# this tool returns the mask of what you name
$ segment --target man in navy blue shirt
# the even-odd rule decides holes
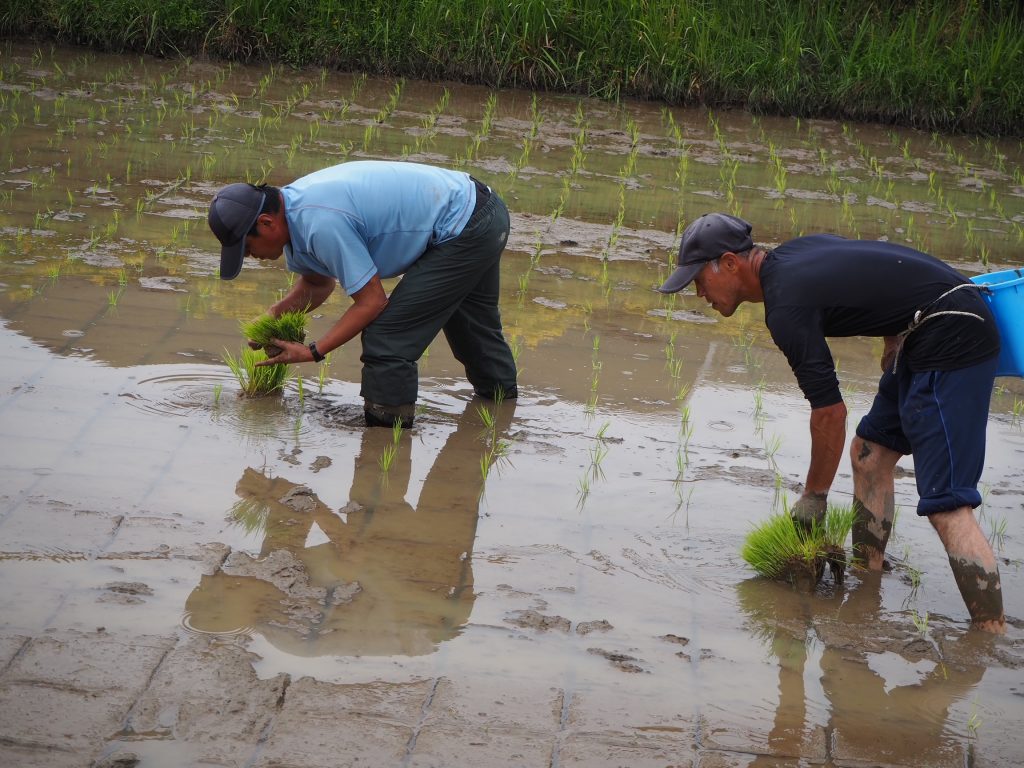
[[[885,342],[879,388],[872,407],[859,424],[851,444],[856,520],[853,533],[854,555],[872,570],[880,570],[895,511],[894,468],[901,455],[913,454],[919,496],[918,515],[928,517],[946,549],[954,575],[975,626],[994,633],[1006,632],[997,560],[972,511],[982,502],[977,487],[983,466],[988,410],[1000,347],[997,326],[977,286],[938,259],[907,247],[879,241],[858,241],[827,234],[799,237],[770,250],[753,244],[750,223],[726,214],[714,213],[699,217],[684,230],[678,268],[658,290],[672,294],[694,282],[697,293],[726,318],[744,301],[765,303],[765,321],[777,346],[785,355],[810,406],[811,458],[803,493],[790,511],[804,526],[824,519],[828,497],[844,447],[847,415],[826,338],[832,336],[878,336]]]
[[[410,162],[357,161],[326,168],[301,178],[282,188],[236,183],[221,189],[210,204],[208,223],[222,245],[220,277],[230,281],[240,273],[245,255],[262,260],[284,257],[289,270],[300,275],[286,295],[268,309],[271,315],[319,307],[339,284],[354,302],[325,334],[308,345],[274,341],[283,351],[262,364],[319,362],[331,351],[361,334],[363,367],[361,391],[368,426],[391,426],[396,418],[407,428],[413,421],[418,385],[417,361],[441,330],[478,396],[492,399],[517,397],[516,370],[511,350],[503,336],[499,308],[500,259],[509,233],[509,212],[498,195],[466,173]],[[389,297],[380,279],[403,275]]]

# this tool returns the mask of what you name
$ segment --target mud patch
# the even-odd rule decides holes
[[[611,662],[613,666],[622,671],[635,674],[647,672],[640,664],[640,660],[635,657],[619,652],[615,652],[597,648],[588,648],[588,653],[602,657]]]
[[[559,616],[546,616],[534,610],[523,610],[514,612],[505,618],[505,621],[516,626],[528,629],[533,629],[544,632],[550,630],[568,633],[571,628],[571,622],[566,618]]]

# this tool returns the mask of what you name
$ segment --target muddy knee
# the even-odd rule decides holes
[[[850,455],[851,465],[854,473],[870,478],[875,477],[880,473],[891,472],[900,455],[868,440],[856,436],[851,440],[850,449]]]

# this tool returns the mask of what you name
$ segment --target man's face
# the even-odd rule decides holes
[[[698,296],[703,298],[718,312],[725,317],[732,316],[741,302],[739,295],[740,281],[736,270],[730,268],[726,261],[727,257],[723,257],[718,263],[708,262],[700,271],[694,281],[695,290]]]
[[[288,241],[287,232],[282,233],[281,227],[271,216],[262,215],[257,219],[256,228],[256,234],[250,234],[245,237],[246,247],[245,254],[259,260],[273,260],[278,258],[282,255],[284,246]]]

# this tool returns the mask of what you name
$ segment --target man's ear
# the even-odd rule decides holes
[[[278,219],[274,214],[268,213],[261,213],[256,220],[256,225],[261,225],[261,229],[265,230],[269,233],[275,233],[278,226]]]
[[[720,265],[725,268],[728,273],[735,273],[739,265],[739,258],[734,252],[726,251],[720,258]]]

